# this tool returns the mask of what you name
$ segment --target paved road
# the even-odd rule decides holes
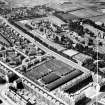
[[[62,56],[58,54],[53,51],[52,51],[44,46],[38,42],[37,42],[32,38],[28,35],[23,33],[23,32],[19,30],[14,27],[14,29],[18,30],[19,33],[28,39],[33,43],[46,52],[47,52],[58,59],[71,66],[82,71],[86,73],[90,73],[91,72],[87,69],[73,62]],[[98,97],[98,99],[96,96],[91,102],[91,103],[90,103],[87,105],[91,105],[92,102],[93,103],[96,101],[96,98],[99,100],[100,98],[105,96],[105,93],[101,93]],[[37,34],[37,33],[36,32],[36,34]],[[31,81],[30,80],[30,82],[31,82]]]
[[[62,56],[58,54],[53,51],[52,51],[44,46],[38,42],[37,42],[32,38],[28,35],[22,32],[22,31],[10,24],[4,19],[9,25],[22,35],[28,39],[33,43],[43,50],[47,52],[58,59],[64,62],[73,67],[82,71],[86,73],[87,73],[91,72],[87,69],[73,62]],[[105,96],[105,93],[101,93],[98,97],[95,97],[94,98],[91,102],[86,105],[90,105],[96,101],[96,98],[99,100],[100,99]],[[26,79],[30,82],[36,85],[38,84],[36,84],[27,78],[17,72],[10,68],[10,70],[11,70],[17,74],[21,76],[19,77],[24,77]],[[3,64],[3,65],[7,66],[4,64]],[[2,63],[1,61],[0,63]]]
[[[29,56],[28,56],[22,52],[17,49],[18,48],[12,47],[15,51],[23,55],[24,57],[29,58]]]
[[[67,49],[65,48],[59,44],[58,44],[47,39],[45,38],[47,37],[43,37],[46,35],[42,35],[42,33],[37,30],[33,30],[35,31],[28,31],[33,34],[39,38],[43,41],[44,41],[50,45],[51,46],[57,49],[59,50],[57,51],[61,51]]]
[[[53,94],[48,92],[48,91],[44,89],[40,86],[38,85],[34,82],[29,79],[23,75],[16,71],[15,70],[4,63],[0,61],[0,65],[1,64],[16,74],[21,78],[23,78],[32,84],[33,84],[39,88],[41,90],[46,93],[50,96],[56,99],[64,105],[68,105],[66,103],[59,98],[54,95]]]
[[[46,52],[50,54],[60,60],[64,62],[65,63],[66,63],[71,66],[82,71],[86,73],[90,73],[90,70],[87,69],[83,67],[82,66],[77,64],[70,60],[64,57],[53,51],[49,49],[43,45],[36,41],[34,40],[36,39],[34,39],[28,35],[23,32],[19,29],[11,24],[5,19],[1,17],[0,18],[2,18],[7,24],[11,25],[9,26],[11,27],[21,34],[22,35],[33,43]],[[35,33],[38,34],[40,33]]]
[[[22,32],[22,31],[10,24],[4,19],[3,20],[7,22],[5,23],[7,23],[18,32],[29,40],[43,50],[48,53],[60,60],[64,62],[65,63],[66,63],[71,66],[82,71],[86,73],[90,73],[90,71],[89,70],[85,68],[80,65],[77,64],[70,60],[66,58],[51,50],[44,46],[38,42],[36,41],[28,35]],[[28,77],[25,77],[13,69],[6,65],[2,62],[0,60],[0,63],[4,65],[4,66],[8,68],[19,76],[24,78],[30,82],[38,87],[45,92],[53,97],[54,97],[60,101],[60,102],[64,103],[65,102],[61,102],[63,101],[52,94],[45,90],[41,87],[27,78]],[[64,105],[66,105],[65,103]]]

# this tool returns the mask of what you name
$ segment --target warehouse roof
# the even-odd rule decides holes
[[[66,83],[69,81],[70,81],[75,78],[83,74],[84,73],[78,70],[76,70],[72,71],[71,73],[69,73],[63,77],[51,83],[46,85],[46,88],[50,91],[51,91]]]
[[[79,53],[79,52],[71,49],[69,50],[62,51],[64,52],[62,53],[69,55],[71,57]]]

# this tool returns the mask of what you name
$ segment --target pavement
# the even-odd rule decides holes
[[[29,58],[29,56],[28,56],[22,52],[17,49],[16,48],[15,46],[11,48],[13,48],[13,49],[24,56],[24,57]]]
[[[26,38],[28,39],[33,43],[46,52],[47,52],[58,59],[64,62],[73,67],[82,71],[86,73],[90,73],[90,70],[87,69],[81,66],[66,58],[51,50],[44,46],[38,42],[36,41],[28,35],[24,33],[20,30],[14,26],[10,24],[6,21],[9,25],[17,31]],[[10,68],[6,65],[0,61],[1,65],[2,64],[14,72],[21,77],[23,77],[27,80],[33,84],[34,84],[44,91],[45,92],[50,95],[54,97],[60,101],[63,103],[65,102],[62,102],[63,101],[54,96],[50,93],[45,90],[43,90],[43,88],[33,82],[26,77],[25,77],[19,73],[14,70]],[[101,97],[105,96],[105,93],[101,93],[98,97],[98,99],[103,98]],[[92,103],[95,102],[97,97],[94,97],[92,101]],[[90,105],[89,103],[88,105]]]
[[[49,49],[43,45],[41,44],[37,41],[28,35],[23,32],[19,29],[11,24],[5,19],[2,17],[0,17],[1,18],[9,25],[11,26],[9,27],[11,27],[21,34],[23,36],[29,40],[31,42],[40,48],[44,51],[48,53],[58,59],[64,62],[73,67],[82,71],[86,73],[90,73],[90,70],[89,70],[85,68],[80,65],[79,65],[68,59],[64,57],[53,51]],[[40,36],[38,35],[40,34],[36,32],[35,34],[38,34],[37,36]]]
[[[44,41],[50,45],[51,46],[57,49],[59,50],[57,51],[61,51],[67,49],[58,44],[47,39],[45,35],[41,35],[43,34],[37,30],[33,30],[35,31],[28,31],[38,37],[43,41]]]

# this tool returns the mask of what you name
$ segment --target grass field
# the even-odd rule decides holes
[[[51,7],[57,10],[68,11],[72,11],[77,10],[82,8],[89,9],[90,9],[90,11],[88,10],[89,11],[85,13],[83,12],[84,14],[83,15],[87,13],[87,14],[91,15],[89,14],[97,14],[100,12],[97,12],[97,8],[105,7],[105,0],[0,0],[0,1],[4,1],[11,7],[17,7],[32,6],[30,7],[37,5],[41,5],[46,4]],[[77,12],[78,15],[81,11],[79,13]]]
[[[88,19],[90,19],[94,21],[99,21],[104,23],[105,25],[105,14],[101,16],[92,17]]]
[[[49,4],[53,5],[53,2],[55,4],[59,4],[59,3],[63,4],[64,2],[68,2],[65,4],[70,4],[68,3],[72,4],[71,7],[73,5],[74,8],[74,4],[78,6],[80,5],[85,7],[90,6],[96,5],[96,2],[105,2],[105,0],[0,0],[0,1],[4,1],[8,3],[10,3],[8,4],[15,7],[26,6],[30,6],[44,4]],[[65,5],[66,7],[64,8],[67,8],[71,6],[67,6],[64,4],[63,7]]]
[[[55,3],[55,4],[60,2],[60,3],[62,3],[67,0],[3,0],[7,2],[11,7],[21,7],[22,6],[23,7],[23,6],[35,6],[35,5],[43,5],[43,4],[48,4],[48,3],[51,3],[52,4],[52,3]],[[68,1],[68,0],[67,1]]]
[[[43,64],[39,66],[34,68],[30,71],[28,71],[25,75],[29,78],[34,81],[34,80],[38,80],[40,78],[44,75],[52,71],[53,72],[60,76],[63,74],[69,73],[70,72],[74,70],[71,66],[69,66],[66,64],[58,60],[54,60],[56,59],[46,62]]]

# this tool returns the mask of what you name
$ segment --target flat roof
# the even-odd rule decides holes
[[[74,56],[73,55],[73,59],[78,60],[82,62],[83,62],[87,59],[91,59],[93,57],[80,53],[78,54]]]
[[[46,18],[48,18],[50,22],[55,23],[57,25],[61,26],[63,24],[67,24],[59,18],[55,16],[49,16]]]
[[[62,52],[65,54],[66,54],[71,57],[79,53],[79,52],[71,49],[70,50],[66,50]]]
[[[90,76],[88,77],[83,80],[78,82],[74,85],[68,89],[67,87],[67,91],[65,88],[65,92],[70,93],[68,94],[74,93],[80,90],[84,87],[88,85],[89,83],[93,81],[92,76]]]
[[[34,82],[40,85],[40,83],[44,84],[46,89],[49,91],[51,91],[55,89],[60,87],[60,86],[73,79],[74,79],[79,76],[83,74],[84,73],[79,70],[75,69],[72,67],[64,63],[63,62],[56,59],[51,59],[53,60],[47,61],[44,63],[43,63],[37,67],[36,67],[29,71],[24,74],[27,77]]]
[[[82,75],[84,73],[79,70],[75,70],[70,73],[64,76],[59,79],[57,79],[57,80],[46,85],[46,88],[50,91],[54,90],[55,89],[68,82],[76,78],[77,77]]]

